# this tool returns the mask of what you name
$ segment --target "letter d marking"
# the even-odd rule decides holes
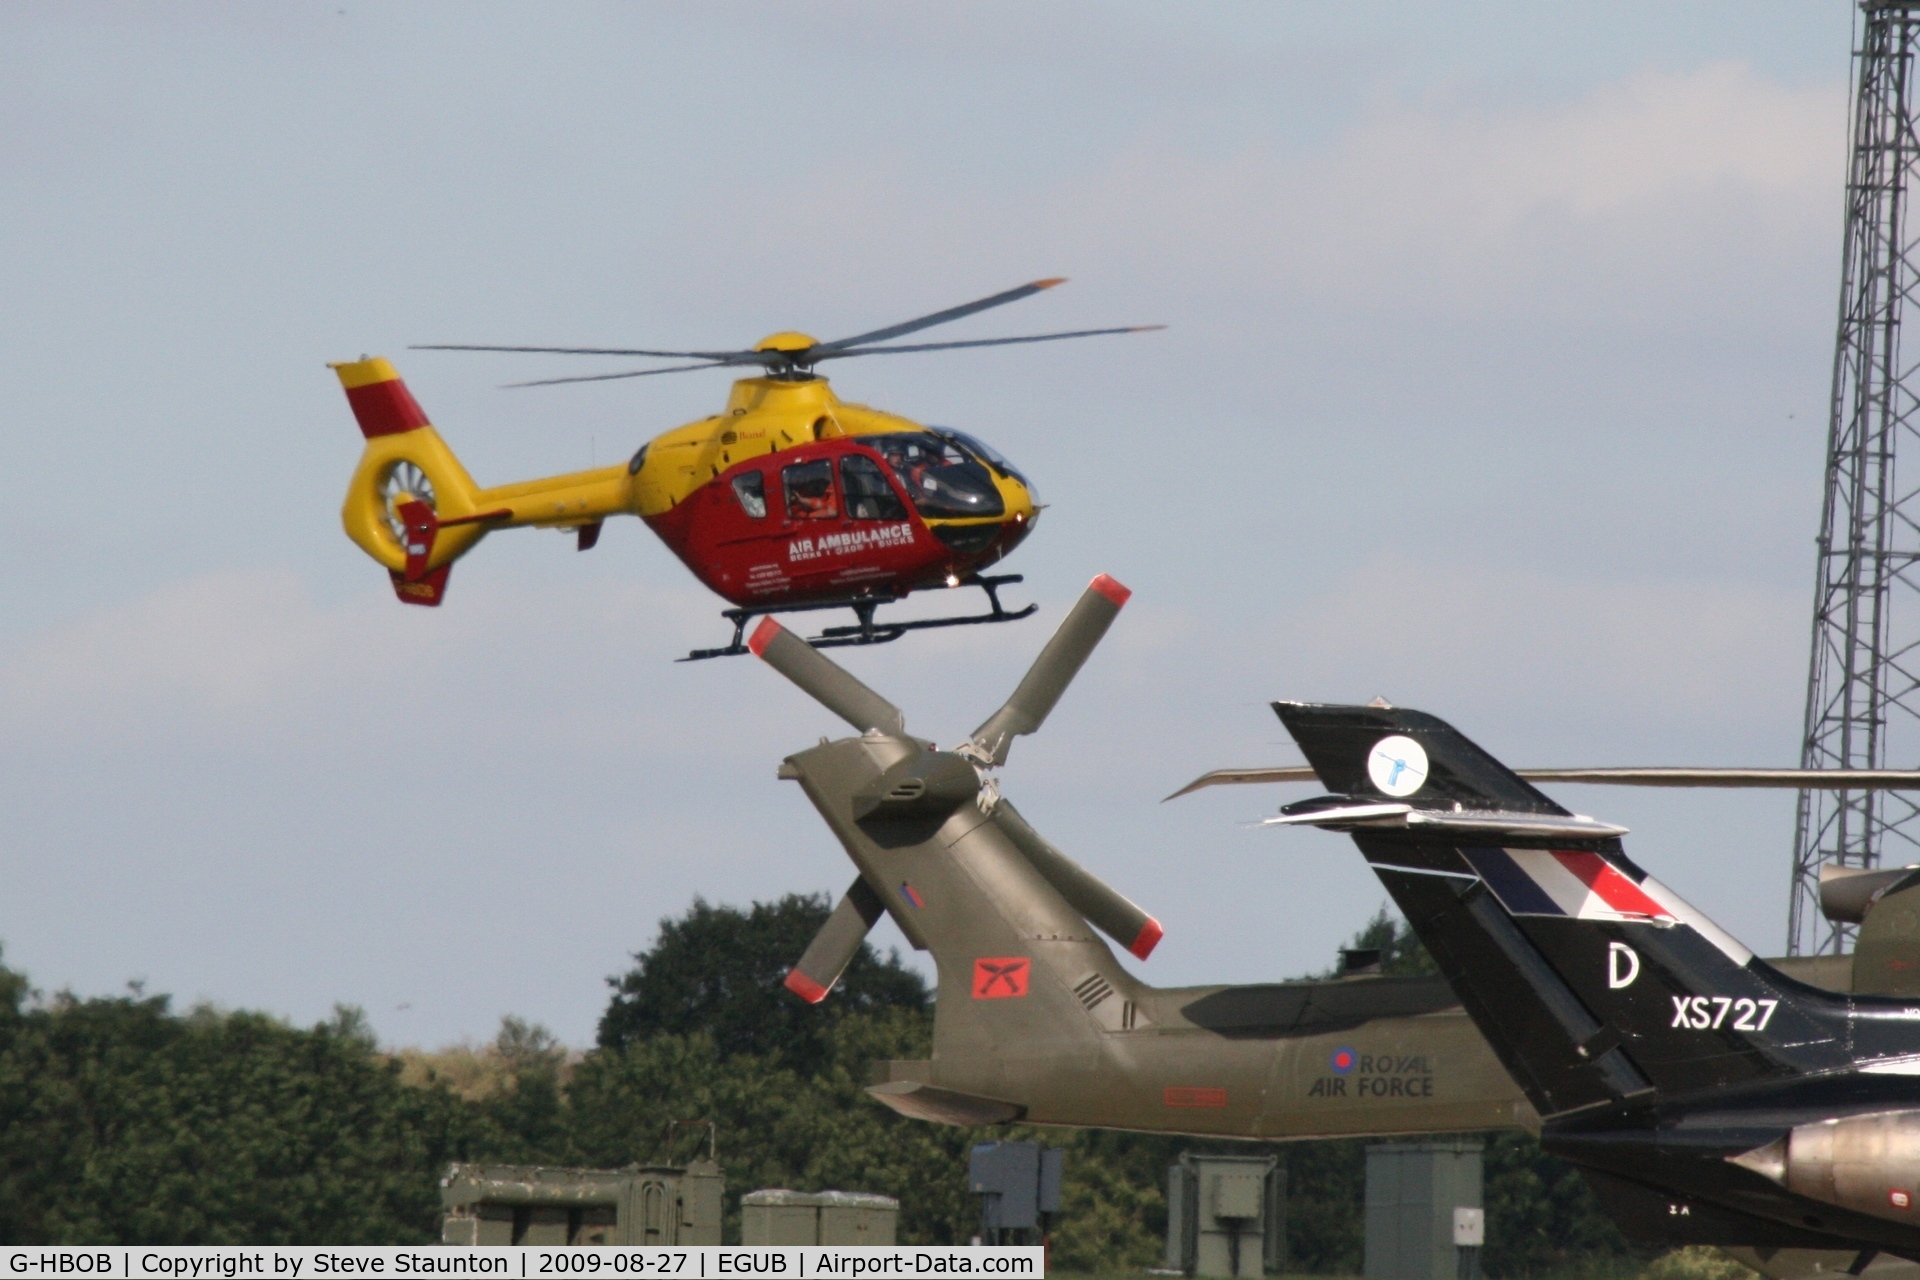
[[[1608,982],[1611,989],[1620,989],[1629,986],[1636,980],[1640,969],[1640,961],[1636,952],[1628,945],[1616,941],[1609,943],[1608,964]]]

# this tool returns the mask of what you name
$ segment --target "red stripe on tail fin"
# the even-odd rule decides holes
[[[401,380],[395,378],[346,389],[346,394],[364,437],[370,438],[407,432],[429,424],[427,416]]]

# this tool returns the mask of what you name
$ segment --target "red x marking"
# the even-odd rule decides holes
[[[1030,960],[1026,957],[976,958],[973,972],[972,995],[975,999],[1024,998],[1029,992]]]

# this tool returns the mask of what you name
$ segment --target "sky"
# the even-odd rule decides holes
[[[1163,806],[1160,798],[1208,768],[1298,761],[1268,702],[1385,698],[1443,716],[1511,765],[1797,764],[1839,262],[1852,8],[1823,3],[1266,3],[363,4],[277,4],[7,4],[0,18],[0,705],[0,948],[43,992],[144,990],[311,1023],[350,1003],[394,1046],[486,1040],[509,1012],[588,1045],[614,975],[696,896],[729,904],[845,888],[850,864],[777,762],[841,725],[755,661],[672,662],[727,637],[721,607],[637,520],[612,522],[591,554],[537,530],[492,536],[456,567],[443,609],[407,609],[338,525],[360,438],[326,361],[387,354],[482,485],[604,464],[724,402],[725,373],[502,391],[517,379],[603,370],[555,358],[406,351],[415,342],[737,347],[784,328],[836,338],[1053,275],[1069,285],[938,333],[952,339],[1143,323],[1165,331],[1044,346],[842,362],[831,373],[839,396],[981,435],[1031,475],[1048,510],[1009,564],[1035,619],[836,655],[936,741],[964,736],[1004,698],[1088,578],[1110,572],[1136,595],[1041,734],[1019,741],[1001,784],[1046,836],[1162,919],[1168,937],[1137,973],[1158,985],[1271,980],[1321,969],[1385,898],[1345,837],[1250,826],[1302,789],[1219,788]],[[1793,796],[1564,788],[1568,806],[1631,827],[1634,858],[1763,954],[1784,947]]]

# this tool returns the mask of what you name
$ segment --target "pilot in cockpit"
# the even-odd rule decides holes
[[[822,520],[834,518],[838,513],[830,472],[824,464],[816,468],[792,468],[787,483],[788,517],[797,520]]]

